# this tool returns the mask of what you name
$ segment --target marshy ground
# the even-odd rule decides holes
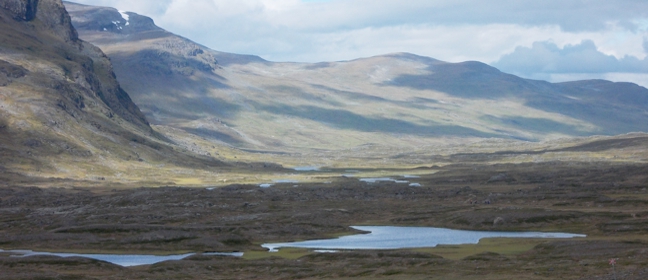
[[[0,254],[0,272],[3,279],[240,279],[257,278],[284,279],[288,278],[481,279],[613,279],[615,271],[617,279],[646,279],[648,273],[648,164],[547,162],[537,163],[485,165],[462,164],[394,171],[392,178],[421,183],[421,188],[391,181],[371,183],[361,181],[356,177],[331,176],[327,183],[280,183],[266,189],[254,185],[231,185],[217,188],[193,187],[122,188],[100,187],[45,188],[10,186],[0,188],[0,248],[66,252],[138,253],[172,253],[222,251],[245,251],[243,258],[196,255],[184,260],[126,268],[98,261],[76,258],[40,257],[17,258]],[[586,234],[587,238],[563,240],[529,239],[484,239],[479,244],[402,250],[315,253],[304,249],[283,249],[276,253],[266,252],[261,243],[325,238],[355,233],[350,225],[385,225],[445,227],[457,229],[515,231],[557,231]],[[618,258],[614,271],[607,261],[612,258]],[[327,176],[327,171],[313,172],[309,175]],[[420,178],[402,177],[410,173],[419,174]]]

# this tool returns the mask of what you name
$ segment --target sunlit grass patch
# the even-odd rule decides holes
[[[174,180],[173,180],[176,184],[183,185],[199,185],[204,184],[203,180],[202,180],[198,178],[178,178]]]

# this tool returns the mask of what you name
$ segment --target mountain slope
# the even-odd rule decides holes
[[[212,159],[182,152],[177,152],[170,141],[152,129],[144,116],[116,80],[109,59],[96,47],[79,39],[61,0],[5,0],[0,5],[0,115],[0,172],[3,177],[19,176],[38,178],[59,177],[80,180],[106,180],[125,181],[140,180],[137,170],[143,172],[162,164],[181,166],[217,166],[222,164]]]
[[[542,81],[529,80],[505,73],[480,62],[449,63],[411,54],[400,53],[340,62],[304,63],[283,63],[269,62],[257,57],[217,52],[156,27],[150,19],[133,13],[121,13],[114,9],[66,3],[81,37],[98,45],[111,57],[119,80],[150,120],[162,130],[197,135],[215,143],[223,143],[245,149],[298,152],[322,149],[340,150],[372,144],[388,147],[414,147],[487,138],[516,139],[537,141],[563,137],[598,135],[613,135],[637,131],[648,131],[648,115],[646,111],[648,90],[633,84],[592,81],[554,84]]]

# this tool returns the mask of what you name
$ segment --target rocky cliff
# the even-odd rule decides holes
[[[77,42],[78,38],[77,32],[72,26],[70,17],[66,11],[61,1],[43,0],[4,0],[1,6],[15,19],[19,21],[32,21],[36,18],[43,25],[39,26],[48,30],[53,35],[68,42]]]
[[[9,11],[14,18],[18,20],[30,21],[34,19],[36,15],[38,0],[6,0],[0,4],[5,10]]]
[[[100,49],[80,39],[61,0],[3,0],[0,4],[0,96],[0,173],[6,172],[34,177],[63,177],[80,179],[103,178],[107,176],[128,177],[126,172],[134,170],[133,164],[145,169],[155,164],[166,163],[208,165],[215,162],[208,159],[197,160],[190,155],[175,152],[166,138],[153,130],[139,108],[117,82],[110,60]]]

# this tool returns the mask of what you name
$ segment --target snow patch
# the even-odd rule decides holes
[[[128,13],[127,15],[125,11],[119,10],[118,12],[120,13],[123,19],[128,23],[126,23],[128,26],[129,17]]]
[[[121,22],[119,21],[112,21],[112,22],[117,28],[117,29],[121,30],[124,29],[120,26]]]

